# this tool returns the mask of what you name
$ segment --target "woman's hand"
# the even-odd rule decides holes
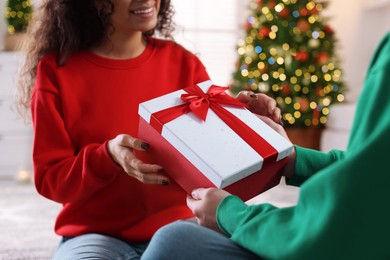
[[[141,140],[125,134],[120,134],[113,139],[108,142],[108,150],[112,158],[116,163],[120,165],[129,176],[133,177],[142,182],[148,184],[156,184],[169,185],[169,179],[165,176],[157,173],[163,172],[163,168],[161,166],[153,164],[146,164],[137,158],[133,152],[134,149],[139,150],[146,150],[150,146]]]
[[[281,118],[281,113],[280,109],[276,105],[276,100],[264,94],[260,93],[256,94],[250,91],[240,91],[236,97],[236,99],[249,106],[249,110],[257,116],[264,122],[271,127],[280,134],[289,140],[288,136],[283,127],[283,124]]]
[[[250,91],[240,91],[236,97],[236,99],[249,106],[249,110],[253,113],[259,115],[268,117],[276,123],[282,125],[281,112],[277,105],[276,100],[264,94],[260,93],[256,94]]]
[[[219,204],[226,196],[231,194],[221,189],[211,188],[199,188],[192,191],[191,195],[187,196],[187,205],[193,213],[197,219],[198,223],[203,226],[207,227],[221,233],[223,233],[219,227],[217,223],[216,216],[216,210]]]

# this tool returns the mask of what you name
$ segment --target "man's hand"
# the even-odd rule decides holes
[[[226,196],[231,194],[221,189],[211,188],[206,189],[200,188],[192,191],[191,195],[187,196],[187,205],[191,210],[197,219],[199,224],[203,226],[207,227],[216,231],[222,233],[222,232],[217,223],[216,218],[216,210],[219,204]]]

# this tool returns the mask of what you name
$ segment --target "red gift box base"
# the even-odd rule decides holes
[[[149,157],[152,158],[151,162],[155,164],[161,165],[168,174],[170,178],[176,181],[189,195],[193,189],[203,187],[201,188],[216,187],[213,183],[208,180],[194,165],[179,152],[173,146],[142,118],[140,118],[139,129],[139,138],[150,144],[150,148],[146,152]],[[286,163],[288,159],[284,158],[276,163],[272,163],[267,165],[263,165],[263,168],[259,171],[248,176],[224,188],[223,189],[239,197],[244,201],[246,201],[271,188],[279,184],[281,179],[281,170]]]

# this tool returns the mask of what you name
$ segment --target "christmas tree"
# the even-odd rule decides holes
[[[7,0],[6,14],[5,18],[8,25],[7,29],[9,34],[13,34],[23,32],[26,30],[29,21],[30,21],[31,17],[32,9],[30,0]]]
[[[338,66],[338,60],[335,54],[335,34],[323,16],[319,13],[326,7],[327,2],[317,2],[310,0],[257,0],[250,3],[250,9],[254,11],[248,16],[246,24],[246,37],[239,41],[237,69],[234,73],[231,91],[236,93],[242,90],[248,90],[264,93],[276,99],[278,105],[281,109],[285,127],[322,127],[326,124],[330,105],[344,101],[344,85],[342,81],[342,71]]]

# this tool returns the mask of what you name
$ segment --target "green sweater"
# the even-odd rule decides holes
[[[217,211],[217,220],[220,227],[238,244],[267,259],[328,259],[390,259],[390,171],[388,167],[390,144],[390,32],[378,47],[372,59],[358,103],[347,150],[345,152],[334,150],[327,153],[296,147],[296,165],[293,179],[288,180],[288,184],[301,185],[300,196],[296,207],[278,208],[270,204],[248,205],[235,196],[228,196],[220,204]]]

